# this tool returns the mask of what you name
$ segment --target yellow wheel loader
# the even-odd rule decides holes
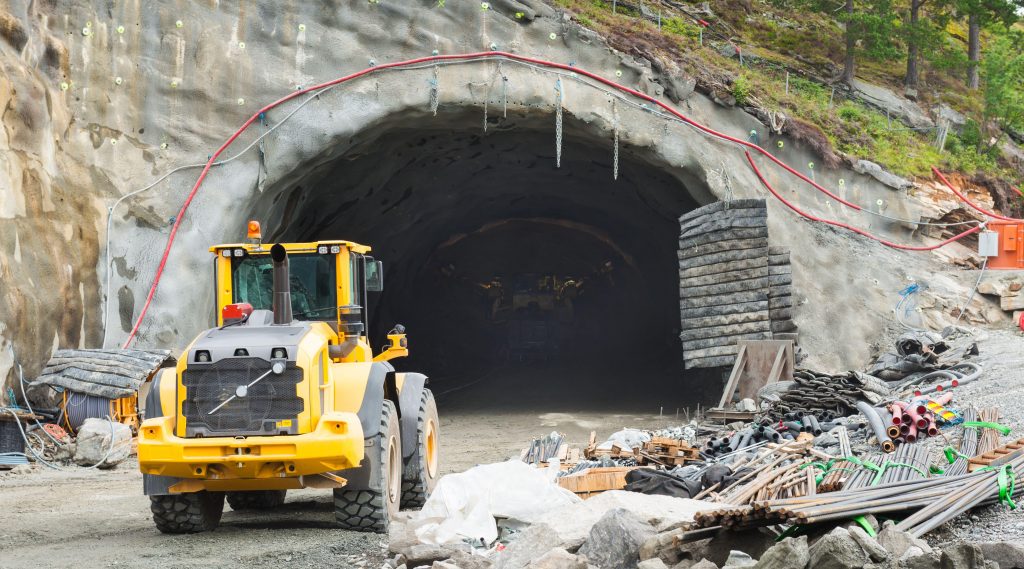
[[[367,337],[367,293],[382,290],[382,264],[368,255],[371,248],[343,240],[263,245],[258,223],[250,221],[248,243],[214,246],[216,326],[199,334],[178,359],[177,366],[158,373],[146,398],[138,439],[138,457],[155,524],[163,533],[188,533],[212,530],[219,524],[225,501],[235,510],[272,508],[282,504],[288,489],[319,488],[333,489],[336,518],[341,528],[384,533],[398,508],[421,507],[438,478],[439,422],[435,404],[422,373],[397,373],[388,360],[408,355],[404,328],[398,325],[389,333],[387,347],[374,356]]]

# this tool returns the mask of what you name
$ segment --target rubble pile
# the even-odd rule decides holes
[[[479,499],[464,495],[456,499],[453,485],[432,496],[422,512],[414,512],[392,527],[390,567],[477,568],[606,568],[675,569],[733,567],[1024,567],[1024,545],[998,542],[931,546],[920,538],[973,509],[988,506],[1013,509],[1024,492],[1024,439],[1008,440],[1011,430],[999,423],[999,408],[976,408],[960,400],[959,390],[985,373],[971,357],[979,352],[970,336],[954,328],[943,334],[909,333],[897,339],[894,354],[883,355],[866,371],[830,373],[796,369],[790,377],[758,388],[751,420],[720,424],[721,414],[698,417],[687,424],[654,430],[622,429],[599,444],[594,432],[586,446],[578,449],[557,431],[528,444],[517,461],[477,467],[454,477],[490,471],[470,493],[485,496],[492,508],[476,509]],[[493,506],[504,499],[527,500],[514,508]],[[465,526],[454,530],[453,518]]]

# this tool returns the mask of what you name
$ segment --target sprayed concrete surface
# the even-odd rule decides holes
[[[234,512],[227,506],[219,529],[205,534],[169,536],[158,533],[151,520],[148,498],[142,494],[141,475],[134,460],[105,472],[76,468],[67,473],[38,469],[30,474],[0,476],[0,511],[4,512],[0,532],[0,568],[99,567],[154,567],[179,568],[237,566],[251,568],[380,567],[386,553],[386,538],[375,534],[362,534],[332,528],[333,512],[330,491],[290,491],[285,506],[270,513]],[[499,461],[517,455],[530,439],[554,430],[565,433],[574,444],[585,443],[591,430],[605,434],[624,426],[661,426],[674,422],[674,417],[658,418],[657,414],[564,413],[519,411],[447,413],[442,402],[442,457],[445,473],[461,471],[479,463]]]

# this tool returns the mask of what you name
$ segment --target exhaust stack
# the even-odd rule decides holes
[[[280,244],[274,244],[270,251],[273,264],[273,320],[275,325],[288,325],[293,321],[293,317],[290,292],[290,274],[288,256],[285,248]]]

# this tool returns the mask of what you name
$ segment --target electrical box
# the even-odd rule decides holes
[[[979,233],[978,250],[978,255],[984,257],[995,257],[999,256],[998,238],[999,234],[994,231],[983,231]]]

